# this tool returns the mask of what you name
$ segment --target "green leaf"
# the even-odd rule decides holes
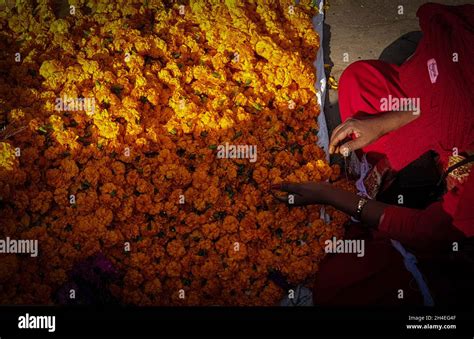
[[[199,94],[200,100],[200,102],[204,103],[207,102],[208,98],[206,94]]]
[[[46,134],[47,132],[46,128],[44,127],[46,126],[40,126],[38,129],[38,131],[42,133],[42,134]]]
[[[280,239],[282,238],[283,234],[283,230],[280,228],[278,228],[275,232],[276,236]]]
[[[170,131],[169,132],[170,134],[175,135],[177,134],[177,130],[174,128]]]
[[[230,199],[232,199],[235,194],[235,193],[231,187],[230,186],[226,186],[225,191]]]
[[[110,193],[111,196],[114,197],[115,197],[117,193],[116,190],[112,190]]]
[[[213,144],[211,145],[209,145],[208,148],[214,150],[218,149],[217,148],[217,145]]]
[[[181,280],[184,286],[190,286],[192,281],[190,279],[186,278],[182,278],[182,280]]]
[[[172,54],[173,58],[177,59],[182,55],[178,52],[173,52]]]
[[[262,109],[262,106],[258,103],[254,103],[253,106],[253,107],[259,111],[263,110]]]
[[[124,88],[120,85],[113,85],[111,88],[112,93],[117,94],[115,95],[120,95],[123,89]]]
[[[233,141],[242,136],[243,132],[242,134],[242,131],[237,131],[236,133],[231,140]]]
[[[206,131],[202,131],[200,134],[200,136],[204,138],[208,136],[208,132]]]
[[[216,78],[220,78],[220,74],[217,72],[212,72],[212,75]]]
[[[226,214],[226,212],[222,211],[217,211],[219,212],[215,212],[213,216],[215,220],[221,220],[225,218]]]
[[[236,165],[238,166],[238,168],[237,172],[238,176],[244,175],[245,173],[245,165],[241,164]]]
[[[178,148],[178,151],[177,149],[176,153],[179,157],[183,157],[186,153],[186,150],[182,148]]]
[[[252,82],[252,80],[251,79],[247,79],[245,82],[245,86],[249,86]]]
[[[89,188],[90,188],[91,184],[86,180],[87,181],[83,181],[81,184],[81,189],[85,190]]]
[[[240,222],[245,216],[245,213],[241,211],[240,210],[237,214],[237,218]]]

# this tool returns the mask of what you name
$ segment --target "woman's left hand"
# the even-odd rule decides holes
[[[284,196],[280,196],[273,194],[276,199],[289,205],[296,206],[302,206],[314,204],[327,204],[327,193],[332,187],[331,185],[325,182],[314,182],[294,183],[284,182],[280,184],[276,184],[271,186],[272,190],[277,190],[289,193],[289,194]]]

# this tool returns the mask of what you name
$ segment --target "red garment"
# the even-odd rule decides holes
[[[472,61],[474,57],[474,5],[467,5],[454,7],[429,3],[421,6],[417,13],[423,33],[423,37],[414,55],[402,67],[379,61],[361,61],[351,64],[344,72],[340,79],[339,102],[342,121],[361,112],[376,114],[381,111],[381,99],[391,96],[397,98],[420,98],[421,114],[416,120],[384,136],[376,142],[362,149],[366,152],[374,152],[386,155],[393,169],[399,170],[430,149],[434,150],[440,154],[442,162],[446,165],[448,156],[452,154],[454,146],[458,149],[459,153],[474,149],[474,84],[474,66]],[[379,230],[386,232],[391,237],[413,248],[441,246],[463,237],[474,235],[474,212],[472,208],[474,200],[474,174],[472,170],[468,182],[446,194],[442,203],[436,203],[421,211],[395,206],[386,208]],[[453,53],[457,53],[457,62],[453,61]],[[437,67],[432,67],[434,58]],[[428,65],[431,64],[431,78]]]
[[[405,268],[401,254],[393,247],[387,239],[371,239],[367,231],[358,225],[351,225],[346,232],[346,237],[350,239],[365,239],[365,253],[364,257],[358,257],[354,254],[329,254],[320,264],[313,291],[313,299],[315,305],[345,306],[372,305],[410,306],[423,304],[422,296],[410,272]],[[403,290],[403,298],[398,298],[399,289]]]
[[[415,279],[405,267],[402,256],[392,245],[389,239],[381,237],[373,238],[366,227],[357,224],[349,226],[345,236],[349,239],[365,239],[365,256],[359,257],[355,254],[330,254],[320,263],[318,273],[314,282],[313,299],[315,305],[342,306],[380,305],[401,307],[419,305],[423,305],[423,298]],[[418,261],[417,265],[422,274],[436,305],[441,306],[461,307],[465,305],[469,307],[474,304],[473,277],[473,268],[467,263],[449,259],[449,251],[439,252],[425,256],[416,254]],[[403,290],[403,298],[400,298],[400,290]]]
[[[380,112],[380,98],[395,97],[419,97],[421,102],[421,116],[409,124],[383,137],[375,143],[365,148],[364,152],[385,153],[393,169],[399,170],[430,149],[437,151],[445,163],[454,146],[460,151],[474,150],[473,88],[474,68],[468,64],[474,59],[474,42],[473,38],[474,6],[470,5],[456,7],[428,4],[420,7],[417,13],[424,36],[414,56],[400,67],[379,61],[362,61],[351,64],[344,72],[340,80],[339,101],[343,121],[361,112],[376,114]],[[422,297],[412,276],[405,268],[401,254],[393,248],[387,238],[377,236],[372,238],[353,225],[346,234],[347,239],[366,239],[365,257],[360,258],[352,254],[328,255],[320,265],[313,292],[315,305],[410,305],[422,303]],[[416,210],[395,206],[386,208],[383,220],[379,227],[388,237],[399,240],[410,249],[430,249],[437,253],[442,253],[436,249],[462,237],[474,235],[474,170],[467,181],[445,195],[442,202],[430,205],[426,210]],[[453,272],[444,274],[440,267],[451,268],[453,263],[443,264],[436,258],[416,254],[431,293],[436,303],[457,305],[465,301],[469,304],[468,292],[472,291],[469,280],[463,290],[453,276]],[[437,80],[432,84],[427,65],[430,59],[436,59],[437,73],[431,68],[432,76]],[[459,63],[452,62],[453,52],[458,53]],[[399,288],[404,291],[404,299],[398,299]]]
[[[398,170],[417,158],[428,149],[433,149],[441,155],[444,163],[455,147],[460,151],[474,149],[474,121],[473,117],[474,91],[474,5],[448,6],[430,3],[420,7],[417,13],[424,34],[414,55],[401,66],[390,64],[377,60],[361,61],[351,64],[343,73],[339,82],[339,103],[342,121],[361,112],[375,114],[381,112],[381,99],[391,96],[397,98],[420,98],[421,114],[419,118],[397,130],[383,137],[375,143],[365,148],[366,152],[370,151],[379,152],[388,156],[393,169]],[[436,60],[438,75],[435,83],[431,83],[427,62],[432,59]],[[457,53],[457,62],[453,61],[453,53]]]

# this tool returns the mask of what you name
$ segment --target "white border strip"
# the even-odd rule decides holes
[[[324,12],[323,10],[324,0],[318,0],[318,5],[319,13],[312,18],[313,25],[320,38],[320,46],[317,53],[316,58],[313,64],[316,68],[317,80],[315,84],[317,95],[317,100],[320,107],[320,113],[317,120],[318,120],[319,130],[317,135],[318,137],[318,146],[324,149],[327,161],[329,161],[329,154],[328,150],[329,144],[329,138],[326,120],[324,110],[324,104],[326,92],[326,79],[324,65],[323,40],[323,34]]]

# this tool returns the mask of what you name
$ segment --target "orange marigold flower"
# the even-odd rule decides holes
[[[180,263],[172,261],[171,263],[170,261],[166,267],[166,273],[171,277],[178,277],[182,274],[181,273],[182,268]]]
[[[169,242],[166,248],[168,254],[173,257],[182,257],[186,252],[186,251],[183,245],[182,241],[178,240],[174,240],[170,242]]]

